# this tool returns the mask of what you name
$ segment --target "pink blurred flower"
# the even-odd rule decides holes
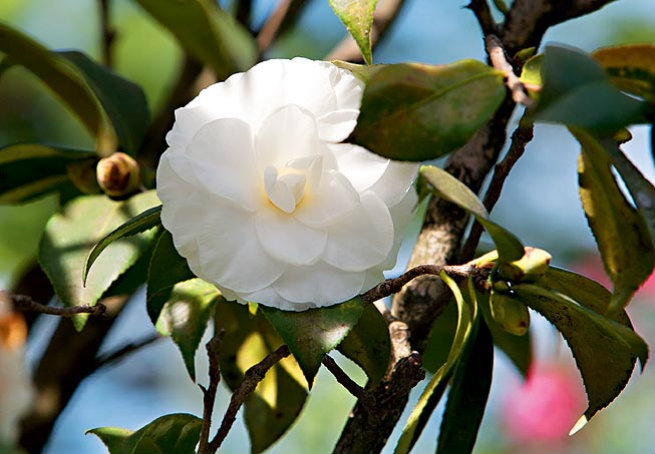
[[[583,388],[578,378],[563,365],[552,364],[533,366],[525,383],[516,388],[512,389],[502,407],[503,425],[509,438],[516,442],[524,443],[529,442],[534,443],[555,442],[567,436],[569,431],[587,406]]]

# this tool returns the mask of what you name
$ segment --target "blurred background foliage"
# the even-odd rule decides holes
[[[507,360],[497,362],[490,402],[475,453],[655,453],[655,434],[651,428],[655,409],[655,366],[652,361],[610,408],[597,416],[585,429],[571,438],[565,434],[585,407],[584,391],[569,351],[551,326],[533,313],[536,362],[525,383]],[[539,125],[532,143],[508,180],[503,196],[494,211],[494,218],[517,234],[524,243],[551,251],[557,264],[607,283],[599,258],[591,252],[594,243],[578,201],[576,166],[578,146],[562,127]],[[166,338],[93,375],[84,382],[58,422],[45,452],[106,452],[98,438],[83,435],[84,429],[101,426],[119,426],[135,429],[163,414],[177,412],[202,413],[200,390],[189,380],[173,342]],[[374,62],[418,61],[433,64],[447,63],[464,58],[484,59],[483,42],[474,18],[461,1],[408,0],[389,35],[374,52]],[[115,70],[144,88],[152,112],[159,110],[183,56],[173,37],[130,0],[113,0],[111,21],[117,32],[114,47]],[[0,147],[16,142],[43,141],[90,147],[92,142],[75,119],[36,78],[23,68],[14,68],[2,75],[0,86]],[[53,49],[80,49],[96,59],[101,55],[97,3],[91,0],[1,0],[0,18]],[[605,45],[640,42],[655,43],[655,17],[651,0],[619,0],[596,13],[552,28],[543,42],[562,42],[590,51]],[[329,452],[355,400],[322,369],[304,412],[289,434],[270,449],[270,453]],[[52,196],[25,205],[0,207],[0,288],[4,288],[33,261],[42,229],[57,204]],[[311,0],[296,26],[279,38],[266,57],[323,57],[346,35],[343,27],[325,0]],[[137,293],[103,346],[105,350],[153,331],[146,314],[142,293]],[[655,281],[652,275],[628,309],[637,330],[650,345],[655,345]],[[652,182],[655,172],[648,151],[646,127],[632,129],[634,140],[624,147],[627,154]],[[41,318],[31,334],[28,355],[32,361],[39,357],[56,320]],[[413,452],[434,452],[439,409]],[[222,449],[223,453],[238,453],[248,441],[244,426],[237,425]],[[253,23],[257,28],[274,8],[275,0],[254,0]],[[419,223],[417,218],[409,233],[397,266],[388,276],[399,274],[407,261]],[[341,356],[340,363],[361,384],[365,374]],[[217,401],[216,415],[222,415],[229,397],[224,388]],[[206,377],[207,366],[199,354],[198,377]],[[399,433],[395,433],[385,451],[390,453]],[[225,9],[235,8],[231,1],[220,1]]]

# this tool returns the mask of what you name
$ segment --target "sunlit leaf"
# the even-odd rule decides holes
[[[106,446],[111,454],[194,454],[199,438],[202,425],[202,420],[190,414],[171,414],[158,418],[136,432],[125,429],[110,427],[104,427],[87,430],[86,434],[91,433],[99,437]]]
[[[655,103],[655,45],[643,43],[644,44],[635,44],[606,47],[594,51],[591,55],[609,75],[612,82],[623,91],[643,98]]]
[[[307,398],[307,385],[302,372],[293,357],[287,357],[271,368],[255,390],[246,398],[244,419],[251,440],[251,452],[256,454],[265,450],[282,436],[297,418]],[[254,316],[250,315],[247,307],[236,303],[219,300],[216,310],[217,328],[225,330],[224,338],[221,346],[220,361],[221,374],[229,387],[234,390],[241,384],[246,370],[256,364],[284,343],[264,316],[259,312]]]
[[[391,350],[388,325],[384,318],[374,304],[369,304],[364,309],[359,321],[338,346],[338,350],[347,357],[359,365],[366,373],[369,378],[368,387],[375,387],[383,377],[388,367]]]
[[[655,253],[648,229],[641,215],[626,199],[612,173],[610,157],[599,148],[584,143],[578,166],[580,196],[586,217],[598,245],[605,268],[613,283],[614,287],[611,310],[616,310],[625,306],[638,288],[650,275],[655,265]]]
[[[87,256],[98,241],[114,229],[129,219],[159,203],[154,190],[146,193],[139,194],[125,201],[113,201],[102,195],[78,197],[65,206],[62,212],[51,217],[47,224],[41,241],[38,255],[39,263],[52,283],[57,295],[65,306],[86,305],[94,305],[111,284],[125,271],[134,264],[147,247],[152,236],[152,232],[148,232],[114,242],[97,261],[89,273],[84,287],[82,276]],[[87,318],[88,314],[80,314],[72,318],[76,328],[81,330]]]
[[[498,250],[500,262],[510,262],[520,259],[524,254],[524,247],[516,236],[491,220],[483,204],[473,192],[464,184],[452,175],[437,166],[422,166],[421,173],[443,198],[461,207],[475,217],[491,236]]]
[[[543,54],[539,54],[532,57],[526,61],[522,68],[520,79],[521,81],[529,91],[539,91],[542,86],[542,79],[541,70],[543,63]]]
[[[163,335],[171,337],[180,350],[186,367],[191,379],[195,382],[195,355],[204,333],[216,301],[220,294],[215,286],[199,279],[193,279],[175,285],[168,300],[163,307],[156,324],[157,331]]]
[[[357,323],[363,311],[363,304],[360,296],[346,302],[331,306],[299,312],[284,311],[260,305],[260,308],[288,346],[301,367],[310,387],[325,355],[339,344]]]
[[[365,62],[370,65],[372,61],[371,39],[370,35],[373,22],[373,16],[378,0],[329,0],[330,5],[346,27],[348,31],[357,44],[361,52]]]
[[[534,111],[535,119],[539,121],[557,123],[597,130],[617,130],[624,126],[644,121],[645,103],[621,93],[611,82],[609,77],[591,57],[580,51],[570,48],[555,46],[548,46],[545,51],[542,72],[543,86],[539,96],[539,101]]]
[[[581,373],[587,393],[589,405],[584,415],[588,421],[595,413],[608,405],[623,390],[631,375],[638,356],[643,364],[647,358],[648,348],[644,341],[631,329],[580,305],[561,293],[531,284],[518,284],[512,288],[522,301],[545,317],[561,332],[573,353],[577,366]]]
[[[349,140],[387,158],[409,161],[420,161],[437,158],[451,152],[464,145],[493,114],[506,95],[502,73],[478,61],[466,60],[443,66],[432,66],[420,64],[399,64],[389,65],[374,73],[366,85],[357,124]]]

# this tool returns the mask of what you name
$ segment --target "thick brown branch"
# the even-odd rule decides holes
[[[209,384],[207,388],[199,385],[203,393],[203,419],[198,450],[198,454],[206,454],[216,452],[210,450],[209,441],[209,435],[211,427],[211,419],[215,402],[215,398],[220,380],[220,372],[219,359],[220,347],[224,334],[224,329],[219,329],[212,338],[206,345],[206,349],[209,361]]]
[[[218,431],[210,443],[206,452],[213,454],[218,450],[231,428],[236,419],[236,416],[240,408],[250,393],[254,391],[259,382],[261,382],[270,368],[271,368],[282,359],[290,355],[290,350],[285,344],[267,356],[260,362],[250,368],[245,372],[243,381],[233,393],[230,402]]]
[[[77,314],[81,314],[85,313],[95,316],[99,316],[105,314],[107,308],[104,304],[99,303],[94,306],[90,306],[86,305],[70,307],[60,307],[48,306],[34,301],[31,297],[23,295],[13,294],[4,291],[0,291],[0,299],[5,299],[11,302],[15,310],[61,316],[62,317],[71,317]]]
[[[406,0],[380,0],[375,11],[370,36],[371,45],[373,49],[383,40],[393,24]],[[341,60],[353,62],[363,62],[363,58],[358,46],[352,37],[348,35],[332,50],[326,58],[328,60]]]
[[[339,383],[354,396],[361,400],[363,404],[372,407],[376,405],[376,401],[374,396],[361,387],[348,376],[330,356],[325,356],[322,363],[332,374]]]
[[[473,11],[480,26],[484,36],[497,33],[497,25],[494,20],[487,0],[472,0],[466,7]]]
[[[488,35],[485,39],[486,48],[490,61],[495,68],[501,71],[505,74],[506,84],[511,93],[514,102],[529,107],[534,103],[527,93],[523,84],[514,72],[512,65],[508,61],[500,39],[494,35]]]

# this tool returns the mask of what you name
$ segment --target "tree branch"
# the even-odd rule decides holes
[[[261,28],[257,36],[257,44],[260,55],[270,48],[276,37],[283,33],[298,17],[306,3],[306,0],[280,0],[276,8]]]
[[[220,381],[220,366],[219,359],[220,347],[225,331],[220,328],[206,345],[206,349],[209,360],[209,384],[207,389],[200,385],[199,386],[203,393],[203,419],[198,450],[198,454],[214,453],[216,450],[210,452],[209,441],[209,436],[211,425],[211,419],[213,411],[217,389]]]
[[[110,13],[109,9],[111,0],[99,0],[99,6],[100,26],[101,34],[100,39],[101,43],[102,59],[104,65],[110,68],[113,66],[113,61],[112,46],[116,36],[115,30],[111,27],[110,20]]]
[[[89,375],[99,369],[123,358],[131,353],[136,351],[162,338],[160,334],[156,333],[144,337],[141,339],[136,341],[130,342],[107,353],[98,357],[95,361],[91,372]]]
[[[9,293],[5,291],[0,291],[0,299],[4,299],[11,302],[15,310],[53,315],[64,317],[71,317],[77,314],[81,314],[85,313],[95,316],[99,316],[104,315],[107,309],[104,304],[98,303],[94,306],[90,306],[86,305],[69,307],[59,307],[49,306],[36,302],[30,296]]]
[[[490,9],[487,0],[472,0],[466,7],[474,13],[484,35],[485,36],[498,33],[498,27],[494,20]]]
[[[221,445],[231,428],[236,419],[236,416],[241,406],[250,393],[254,391],[259,382],[264,378],[269,369],[282,359],[290,355],[290,350],[285,344],[267,356],[261,361],[247,370],[244,375],[243,380],[239,386],[233,393],[230,402],[218,431],[208,446],[207,452],[199,451],[199,454],[214,454]]]
[[[523,84],[516,75],[512,66],[507,59],[502,43],[498,37],[494,35],[489,35],[485,37],[486,50],[493,67],[501,71],[505,74],[506,84],[511,93],[514,102],[529,107],[533,105],[533,101],[528,95]]]
[[[325,356],[322,362],[324,366],[328,369],[339,383],[355,397],[362,401],[363,404],[373,408],[376,404],[376,401],[374,396],[361,387],[348,376],[330,356]]]
[[[370,34],[371,48],[375,48],[384,38],[393,24],[406,0],[380,0],[374,13],[373,22]],[[363,62],[363,58],[358,46],[352,37],[348,34],[328,55],[325,60],[341,60],[353,62]]]

